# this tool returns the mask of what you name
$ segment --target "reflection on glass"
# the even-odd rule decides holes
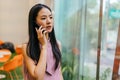
[[[63,57],[62,60],[62,69],[63,75],[65,80],[96,80],[96,74],[100,73],[99,74],[99,80],[111,80],[112,78],[113,66],[114,64],[115,52],[118,34],[119,18],[114,18],[108,13],[110,13],[110,9],[113,9],[120,10],[120,4],[119,0],[103,0],[103,9],[102,13],[103,15],[99,17],[100,11],[100,0],[74,0],[74,3],[72,0],[66,1],[68,0],[59,0],[61,1],[55,0],[55,26],[57,38],[61,41],[62,45],[62,53]],[[101,22],[102,27],[101,40],[100,63],[100,71],[96,73],[97,65],[97,51],[98,41],[98,37],[101,37],[98,35],[99,29],[99,22],[100,24],[99,18],[102,17],[102,24]]]

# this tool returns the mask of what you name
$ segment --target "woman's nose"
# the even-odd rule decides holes
[[[47,24],[50,24],[51,23],[51,19],[49,18],[47,18]]]

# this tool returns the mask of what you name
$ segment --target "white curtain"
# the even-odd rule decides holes
[[[98,80],[111,80],[112,78],[112,71],[114,59],[115,51],[115,46],[114,47],[110,47],[111,43],[108,42],[111,41],[113,45],[116,45],[117,37],[114,36],[117,36],[118,28],[118,19],[111,18],[111,17],[109,14],[109,9],[114,8],[119,10],[120,9],[119,4],[120,4],[119,0],[103,0],[103,3],[99,2],[102,0],[73,0],[55,0],[55,8],[54,6],[55,12],[55,29],[57,37],[61,42],[62,44],[62,69],[63,75],[65,80],[96,80],[96,77],[98,74],[99,78]],[[100,57],[99,55],[100,61],[100,65],[97,65],[97,58],[99,46],[98,43],[100,36],[101,38],[101,43],[100,41],[101,46],[100,51]],[[101,15],[100,8],[100,4],[102,4],[102,13]],[[99,35],[100,30],[99,27],[102,27],[101,33]],[[102,19],[102,23],[100,23],[100,18]],[[99,72],[97,71],[99,68]],[[111,50],[108,49],[110,48]],[[111,31],[112,29],[112,33]]]

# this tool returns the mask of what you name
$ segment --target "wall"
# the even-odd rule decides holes
[[[21,43],[25,41],[27,37],[27,18],[28,14],[29,2],[28,0],[0,0],[0,39],[4,41],[10,41],[16,44]]]
[[[13,42],[15,44],[20,44],[26,42],[28,38],[28,24],[27,26],[28,20],[28,14],[29,10],[34,4],[39,3],[44,3],[48,5],[49,7],[50,5],[52,9],[53,7],[54,6],[50,4],[53,3],[53,0],[0,0],[0,40]]]

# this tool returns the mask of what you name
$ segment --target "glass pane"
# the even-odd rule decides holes
[[[99,10],[100,2],[97,0],[91,0],[87,1],[87,0],[84,2],[85,4],[82,8],[84,9],[83,14],[84,17],[82,18],[83,26],[82,24],[81,29],[84,29],[82,30],[81,31],[80,40],[81,40],[80,49],[81,53],[80,51],[80,80],[95,80],[96,78],[96,71],[97,55],[97,50],[98,40],[98,36],[99,20]]]
[[[80,79],[81,80],[81,78],[85,80],[87,79],[91,79],[91,80],[95,79],[96,72],[97,71],[92,69],[96,69],[96,61],[97,43],[98,30],[99,16],[99,3],[97,0],[95,1],[85,1],[75,0],[74,2],[61,0],[62,1],[55,1],[55,26],[58,39],[62,42],[62,46],[63,64],[62,69],[64,77],[65,80],[76,80]],[[92,7],[91,5],[92,3]],[[92,21],[91,19],[92,17]],[[76,56],[77,55],[79,56]]]
[[[62,45],[62,70],[64,78],[64,80],[78,80],[79,74],[78,75],[79,67],[79,63],[78,65],[79,60],[79,56],[78,56],[80,52],[79,50],[80,48],[80,25],[81,21],[79,20],[81,20],[80,16],[81,10],[80,4],[81,4],[79,0],[74,0],[74,3],[73,1],[63,0],[56,0],[55,3],[55,26],[57,38],[61,41]]]
[[[62,69],[63,75],[65,80],[96,80],[96,75],[99,73],[99,80],[111,80],[112,78],[112,72],[114,72],[113,68],[115,55],[116,46],[118,34],[119,19],[119,15],[116,17],[117,16],[112,13],[111,15],[112,10],[113,12],[118,10],[119,12],[120,8],[120,1],[118,0],[103,0],[103,3],[99,1],[102,1],[100,0],[74,0],[74,3],[72,0],[66,1],[68,0],[55,0],[55,26],[57,38],[61,41],[62,45],[62,60],[63,58],[62,65]],[[99,42],[97,41],[100,41],[100,64],[101,65],[97,65],[97,57],[99,45],[98,44]],[[101,10],[103,15],[100,15],[100,4],[102,4]],[[98,73],[97,71],[97,67],[99,66],[99,71]],[[100,19],[102,19],[102,23],[100,23]],[[99,29],[100,26],[102,30]],[[101,37],[101,40],[98,39]],[[101,32],[99,35],[100,30]],[[118,68],[119,69],[118,67],[117,72],[118,72]],[[119,65],[117,65],[118,66],[119,68]]]
[[[117,0],[102,0],[104,1],[103,4],[104,2],[103,11],[104,9],[103,14],[103,22],[102,26],[103,24],[102,28],[103,26],[102,33],[102,43],[101,56],[100,71],[100,76],[101,80],[111,80],[112,78],[112,74],[114,62],[115,53],[117,40],[118,31],[119,23],[119,21],[118,23],[119,19],[115,18],[111,15],[110,14],[111,10],[112,12],[111,8],[112,9],[118,10],[118,7],[120,10],[120,7],[117,5],[120,5],[120,2]]]

